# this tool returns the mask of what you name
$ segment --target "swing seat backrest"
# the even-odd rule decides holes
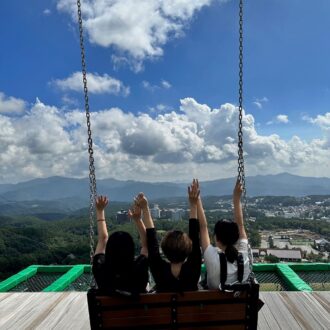
[[[259,284],[254,281],[248,288],[242,285],[243,291],[230,292],[215,290],[208,290],[178,293],[165,293],[143,294],[134,299],[130,297],[120,296],[102,296],[96,289],[91,289],[88,293],[88,302],[90,317],[91,329],[125,329],[129,330],[138,329],[142,330],[173,329],[201,329],[205,330],[212,329],[257,329],[259,288]]]

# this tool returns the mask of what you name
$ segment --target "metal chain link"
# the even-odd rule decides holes
[[[80,0],[77,0],[78,21],[79,25],[80,44],[81,54],[81,59],[83,80],[84,98],[86,118],[88,137],[88,143],[89,165],[89,178],[90,196],[89,219],[89,228],[90,250],[90,265],[92,269],[93,258],[94,254],[94,248],[95,244],[94,239],[94,232],[95,220],[94,218],[95,200],[97,196],[96,180],[95,171],[93,149],[93,144],[91,127],[90,116],[89,100],[88,96],[87,79],[87,74],[85,57],[85,53],[83,33],[83,24],[82,19],[81,4]],[[93,275],[91,270],[90,286],[93,286],[94,280]]]
[[[246,188],[245,173],[244,162],[243,139],[243,125],[242,121],[243,117],[243,0],[239,0],[239,116],[238,139],[238,179],[241,183],[243,187],[243,207],[244,219],[248,220],[249,216],[247,206]],[[249,256],[250,270],[252,273],[252,266],[253,260],[251,247],[249,245]]]

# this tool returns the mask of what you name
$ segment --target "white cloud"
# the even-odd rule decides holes
[[[268,121],[267,124],[268,125],[279,123],[286,124],[290,123],[289,122],[289,120],[288,115],[280,114],[276,116],[272,121]]]
[[[47,8],[43,11],[43,13],[46,17],[47,16],[51,15],[51,10]]]
[[[170,89],[172,86],[168,81],[164,80],[162,80],[161,83],[162,87],[166,89]]]
[[[324,115],[318,115],[314,118],[309,117],[307,116],[303,116],[303,120],[304,120],[317,125],[323,129],[330,130],[330,112],[328,112]]]
[[[330,148],[330,112],[328,112],[323,115],[318,115],[314,118],[312,118],[308,116],[304,115],[302,119],[320,127],[322,132],[323,132],[323,138],[322,142]]]
[[[89,41],[103,47],[108,47],[113,46],[119,53],[119,57],[115,57],[116,60],[121,59],[120,63],[123,64],[122,58],[126,58],[129,61],[133,60],[142,69],[142,62],[148,58],[156,58],[163,55],[163,46],[173,38],[183,35],[185,29],[195,14],[205,6],[209,6],[214,0],[169,0],[165,1],[153,0],[85,0],[82,5],[82,9],[84,18],[84,26],[88,34]],[[57,0],[57,10],[69,13],[76,24],[77,13],[76,0]],[[218,0],[218,2],[226,2],[223,0]]]
[[[95,94],[102,94],[106,93],[125,96],[129,95],[130,91],[129,87],[126,87],[121,81],[116,79],[112,77],[107,74],[100,75],[96,73],[87,73],[88,92]],[[70,91],[83,92],[82,73],[80,72],[75,72],[67,78],[63,79],[56,79],[51,81],[51,85],[53,85],[64,91]]]
[[[121,68],[127,66],[134,72],[137,73],[143,70],[143,63],[139,60],[134,59],[132,58],[128,59],[128,58],[124,56],[120,56],[112,54],[111,58],[113,65],[114,70],[118,71]]]
[[[19,114],[25,111],[27,104],[24,100],[16,98],[11,96],[7,97],[4,93],[0,92],[0,114]]]
[[[62,103],[67,106],[77,106],[79,103],[77,99],[73,98],[66,94],[64,94],[61,99]]]
[[[159,86],[157,85],[153,85],[149,82],[144,80],[142,82],[142,87],[147,90],[151,92],[153,92],[158,89],[159,89]]]
[[[151,83],[145,80],[143,80],[142,83],[142,87],[151,92],[153,92],[160,89],[170,89],[172,86],[169,82],[165,80],[161,80],[160,84],[159,85],[155,84],[151,84]]]
[[[281,114],[276,117],[277,122],[282,123],[289,123],[289,120],[287,115],[285,115]]]
[[[96,171],[99,178],[112,177],[120,179],[135,179],[151,181],[178,180],[189,180],[194,176],[204,180],[210,180],[221,177],[235,176],[237,167],[237,138],[238,110],[233,104],[225,104],[215,110],[205,104],[201,104],[192,98],[181,99],[180,111],[169,111],[152,117],[145,113],[135,115],[116,108],[108,109],[91,113]],[[21,181],[37,177],[45,177],[53,175],[84,177],[88,175],[87,135],[86,130],[85,115],[83,111],[62,109],[46,105],[38,101],[21,116],[0,115],[0,146],[1,182]],[[267,136],[258,134],[255,126],[254,117],[247,113],[243,118],[244,149],[247,175],[287,172],[303,175],[320,176],[330,176],[330,169],[328,165],[330,157],[329,141],[325,137],[306,142],[296,135],[287,141],[275,134]],[[328,113],[314,118],[320,124],[328,123]]]
[[[169,112],[173,110],[173,108],[167,105],[163,104],[158,104],[154,107],[150,107],[149,110],[152,113],[156,113]]]
[[[258,109],[262,109],[264,104],[268,102],[269,101],[267,97],[262,97],[264,98],[256,98],[254,102],[253,103]]]
[[[258,101],[254,101],[253,104],[257,106],[257,108],[262,109],[262,103]]]

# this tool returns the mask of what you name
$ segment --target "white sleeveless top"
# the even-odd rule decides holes
[[[218,289],[220,284],[220,260],[219,255],[220,249],[209,244],[204,253],[204,262],[206,266],[207,274],[207,282],[209,289]],[[248,239],[239,239],[235,246],[240,253],[241,253],[243,257],[244,267],[243,281],[246,281],[248,279],[250,272],[249,258],[248,251]],[[227,262],[227,279],[225,283],[229,285],[235,283],[237,280],[237,261],[234,261],[234,263]]]

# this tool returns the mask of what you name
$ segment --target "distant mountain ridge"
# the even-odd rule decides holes
[[[51,201],[58,200],[63,201],[67,200],[71,203],[76,204],[87,203],[89,196],[89,180],[86,178],[80,179],[60,177],[51,177],[42,179],[35,179],[28,181],[15,184],[0,184],[0,205],[16,202],[33,201]],[[248,196],[283,196],[285,195],[298,197],[308,195],[326,195],[330,194],[330,178],[325,178],[304,177],[285,173],[274,175],[263,175],[251,176],[246,178],[247,191]],[[158,199],[172,197],[181,197],[186,196],[187,188],[188,184],[180,183],[162,182],[156,183],[133,181],[122,181],[114,179],[101,179],[97,181],[98,194],[107,194],[112,201],[130,201],[138,192],[143,191],[151,199]],[[210,181],[201,182],[202,192],[203,196],[216,196],[231,195],[236,178],[227,178]]]

